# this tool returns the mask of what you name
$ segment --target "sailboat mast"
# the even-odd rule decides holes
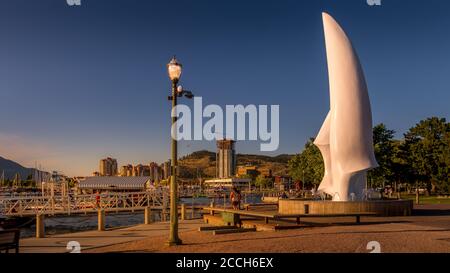
[[[37,167],[37,163],[35,160],[35,165],[33,179],[35,183],[35,187],[39,186],[38,185],[38,178],[37,180],[38,176]]]

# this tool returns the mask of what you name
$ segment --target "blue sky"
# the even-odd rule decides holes
[[[316,135],[329,109],[328,84],[321,12],[326,10],[340,23],[352,40],[361,60],[367,79],[372,106],[374,123],[384,122],[401,135],[420,120],[432,116],[449,117],[450,91],[448,81],[450,73],[450,2],[443,0],[383,0],[380,7],[369,7],[364,0],[324,0],[320,1],[274,0],[174,0],[170,1],[112,0],[82,0],[82,7],[69,7],[64,0],[0,0],[0,155],[32,167],[37,162],[47,170],[58,170],[70,175],[88,175],[97,169],[99,159],[106,156],[116,157],[120,164],[156,161],[161,162],[169,158],[170,105],[167,99],[170,85],[165,66],[174,53],[185,66],[181,84],[203,98],[204,104],[280,104],[280,147],[274,154],[299,152],[308,138]],[[214,149],[214,143],[182,141],[179,147],[181,155],[200,149]],[[240,153],[259,153],[259,142],[239,142],[237,147]]]

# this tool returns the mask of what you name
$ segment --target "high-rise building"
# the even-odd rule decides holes
[[[127,171],[126,176],[130,177],[131,176],[133,175],[133,167],[130,163],[128,166],[127,164]]]
[[[171,160],[169,159],[168,161],[164,162],[162,167],[163,169],[163,179],[168,180],[171,175]]]
[[[120,172],[120,176],[125,177],[127,177],[132,176],[133,168],[133,166],[129,164],[129,165],[122,166]]]
[[[216,178],[210,180],[206,180],[205,183],[208,187],[224,189],[222,188],[229,188],[236,187],[242,189],[251,187],[251,178],[240,178],[235,176],[236,172],[236,162],[235,141],[225,139],[217,141],[216,164]]]
[[[100,160],[99,168],[99,172],[100,176],[116,176],[118,173],[118,169],[117,160],[109,157],[108,158]]]
[[[156,163],[155,162],[151,162],[149,165],[149,176],[150,176],[152,181],[159,182],[163,177],[163,171],[161,167]]]
[[[140,177],[138,176],[143,176],[144,166],[141,164],[137,164],[139,165],[134,166],[133,171],[133,176],[135,176]]]
[[[235,145],[235,141],[231,140],[223,139],[225,140],[217,140],[216,165],[216,177],[221,179],[224,178],[229,178],[235,176],[236,172],[236,162]]]
[[[133,176],[136,177],[140,177],[144,176],[149,177],[150,175],[150,167],[146,165],[139,164],[134,166],[130,164],[129,164],[121,167],[119,175],[123,177],[129,177]]]

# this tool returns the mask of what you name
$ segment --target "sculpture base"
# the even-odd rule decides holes
[[[363,212],[371,213],[375,213],[381,216],[410,216],[413,208],[413,200],[388,200],[366,201],[362,201],[340,202],[312,200],[288,199],[279,199],[279,213],[282,214],[338,214],[365,213]]]

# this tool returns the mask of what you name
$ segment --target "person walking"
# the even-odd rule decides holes
[[[99,208],[100,208],[100,194],[98,190],[96,193],[95,199],[96,197],[96,207]]]
[[[241,194],[239,190],[235,187],[233,187],[231,192],[230,195],[230,200],[232,204],[234,210],[240,210]]]

